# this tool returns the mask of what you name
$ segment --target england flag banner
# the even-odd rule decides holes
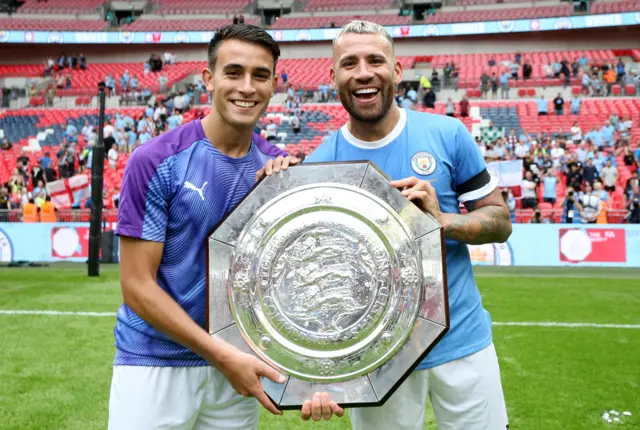
[[[75,203],[80,203],[85,198],[90,196],[89,177],[83,174],[81,175],[77,175],[67,179],[62,179],[48,183],[46,187],[47,188],[47,192],[51,197],[52,203],[58,208],[69,208]]]

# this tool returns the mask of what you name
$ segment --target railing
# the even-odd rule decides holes
[[[57,222],[62,223],[67,223],[90,222],[91,213],[90,209],[62,209],[57,212]],[[540,210],[542,221],[553,223],[562,223],[563,209],[544,209]],[[0,210],[0,222],[22,222],[22,209],[12,209],[10,210]],[[627,210],[607,210],[608,224],[619,224],[626,223],[625,218]],[[533,215],[533,210],[519,209],[515,211],[515,223],[529,223]],[[118,213],[117,209],[108,209],[103,211],[103,223],[116,222]]]

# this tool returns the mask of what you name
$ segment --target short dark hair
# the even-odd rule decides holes
[[[273,68],[274,74],[277,61],[280,55],[280,49],[276,41],[263,29],[254,25],[244,24],[232,24],[219,28],[209,43],[208,48],[208,65],[212,72],[215,67],[217,50],[221,43],[227,40],[238,40],[259,45],[264,47],[271,52],[273,59]]]

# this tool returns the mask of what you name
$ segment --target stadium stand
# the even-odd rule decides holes
[[[572,15],[572,7],[569,5],[545,6],[521,7],[515,7],[506,9],[482,10],[444,11],[433,14],[426,17],[424,23],[429,24],[456,23],[483,21],[495,21],[521,19],[542,18],[550,17],[567,16]]]
[[[30,13],[53,14],[88,14],[96,11],[104,2],[103,0],[49,0],[45,1],[35,0],[24,0],[24,4],[18,9],[18,13]]]
[[[351,0],[347,1],[341,0],[309,0],[306,4],[305,11],[331,11],[354,10],[383,9],[390,9],[393,5],[393,0]]]
[[[640,10],[640,4],[636,1],[624,1],[618,2],[602,1],[591,3],[589,11],[594,14],[603,14],[616,13],[637,11]]]
[[[132,31],[192,31],[205,30],[210,31],[221,27],[230,23],[232,21],[228,19],[164,19],[160,20],[155,19],[151,20],[137,20],[129,24],[125,24],[121,26],[121,30]],[[257,22],[257,18],[245,18],[245,23],[255,25]]]
[[[276,21],[270,28],[275,29],[317,28],[340,27],[345,24],[354,19],[360,19],[375,22],[382,25],[408,25],[410,22],[410,17],[406,16],[400,16],[393,14],[360,15],[342,16],[325,16],[303,17],[283,17]]]
[[[205,13],[215,14],[232,13],[238,13],[243,12],[245,7],[253,1],[250,0],[152,0],[152,4],[155,5],[157,13],[165,15],[176,14],[197,15]]]
[[[106,25],[104,21],[99,19],[89,20],[68,19],[64,20],[39,19],[27,18],[20,18],[6,19],[0,19],[0,28],[4,30],[44,31],[105,31]]]

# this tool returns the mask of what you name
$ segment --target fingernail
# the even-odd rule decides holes
[[[284,375],[280,375],[278,379],[279,384],[280,383],[284,383],[286,381],[286,377]]]

